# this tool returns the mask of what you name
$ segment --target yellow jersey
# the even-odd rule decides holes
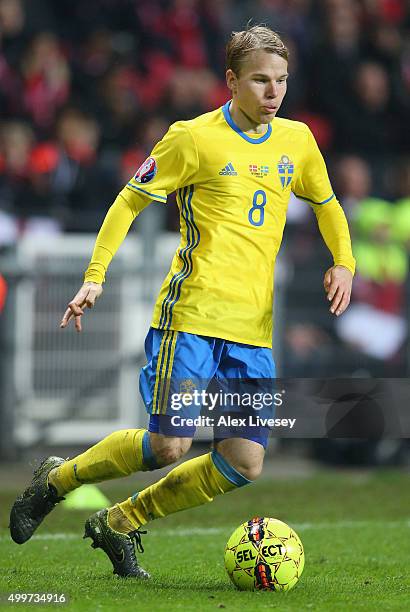
[[[354,273],[354,262],[346,219],[331,187],[323,158],[309,129],[304,123],[275,117],[264,134],[249,134],[240,130],[231,118],[228,101],[224,107],[190,120],[175,122],[135,175],[123,189],[113,206],[123,211],[129,207],[128,224],[152,199],[165,203],[169,194],[176,191],[180,217],[181,239],[155,305],[152,323],[154,328],[181,331],[264,347],[272,347],[272,319],[274,272],[275,260],[281,244],[290,192],[310,202],[318,217],[320,230],[333,255],[334,263],[346,266]],[[117,236],[110,246],[110,228],[102,227],[85,279],[101,283],[109,261],[103,262],[107,252],[112,256],[124,236]],[[106,222],[114,228],[108,214]]]

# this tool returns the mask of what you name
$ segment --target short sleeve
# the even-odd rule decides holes
[[[178,189],[191,183],[198,168],[198,156],[195,143],[192,134],[183,122],[176,122],[169,129],[161,141],[157,143],[151,154],[140,167],[125,187],[122,193],[127,201],[132,193],[165,203],[168,195]]]
[[[314,204],[324,204],[335,197],[333,190],[330,183],[325,162],[311,131],[308,128],[307,137],[307,143],[305,151],[305,155],[300,168],[294,185],[292,189],[295,196],[308,201]]]

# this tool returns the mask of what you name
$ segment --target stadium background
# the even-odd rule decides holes
[[[78,288],[98,227],[115,196],[174,120],[189,118],[223,104],[229,95],[224,82],[224,43],[232,30],[242,29],[248,21],[265,22],[282,34],[290,50],[290,86],[280,115],[306,122],[314,133],[327,162],[332,183],[349,219],[358,266],[351,309],[338,321],[329,315],[322,287],[323,273],[331,263],[308,205],[292,199],[277,273],[275,356],[282,377],[408,377],[410,369],[408,331],[408,256],[410,245],[410,158],[408,125],[410,84],[409,7],[405,0],[308,0],[210,1],[65,0],[0,0],[0,340],[0,394],[1,456],[4,460],[32,458],[42,446],[81,446],[122,425],[143,424],[144,410],[138,403],[136,372],[143,359],[142,346],[155,292],[169,265],[178,225],[177,207],[152,204],[138,220],[110,270],[104,297],[86,321],[83,336],[57,330],[64,306]],[[347,442],[336,454],[339,461],[378,461],[373,445],[360,453]],[[289,441],[273,445],[271,452],[290,450],[309,456],[315,444]],[[403,460],[403,443],[398,443],[382,456],[393,461]],[[324,460],[335,454],[315,448],[314,452]]]

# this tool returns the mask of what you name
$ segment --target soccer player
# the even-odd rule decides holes
[[[287,89],[288,51],[279,36],[268,27],[256,26],[233,34],[227,46],[226,80],[233,97],[222,107],[191,120],[175,122],[113,203],[99,232],[83,286],[69,304],[60,324],[64,329],[72,319],[79,332],[85,308],[92,308],[101,293],[106,270],[136,216],[153,200],[166,205],[168,195],[176,190],[181,220],[181,241],[156,303],[151,326],[145,344],[147,362],[140,374],[140,388],[149,417],[148,429],[118,430],[72,460],[48,457],[35,472],[31,485],[18,497],[11,511],[10,527],[13,540],[23,544],[65,494],[84,483],[94,483],[168,465],[180,459],[190,448],[195,427],[171,427],[170,393],[180,381],[243,379],[273,380],[276,372],[272,356],[272,315],[274,263],[281,243],[290,192],[309,202],[317,218],[320,231],[333,257],[334,264],[324,275],[324,286],[332,314],[341,315],[349,303],[355,265],[346,218],[330,186],[325,164],[310,129],[302,123],[276,117]],[[134,546],[141,550],[141,527],[152,520],[211,501],[215,497],[251,483],[261,472],[269,430],[256,428],[236,436],[215,438],[213,452],[185,461],[170,471],[165,477],[113,507],[99,511],[86,521],[84,534],[107,553],[118,576],[148,577],[138,564]]]

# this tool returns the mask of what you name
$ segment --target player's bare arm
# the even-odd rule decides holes
[[[84,313],[84,308],[93,308],[97,299],[100,297],[103,291],[102,285],[94,282],[85,282],[79,291],[69,303],[60,324],[61,329],[67,327],[71,319],[74,319],[75,328],[78,332],[82,332],[81,318]]]
[[[351,271],[342,265],[335,265],[326,271],[324,278],[324,288],[327,295],[327,299],[331,302],[330,309],[331,313],[339,316],[346,310],[350,302],[352,287],[353,276]]]

